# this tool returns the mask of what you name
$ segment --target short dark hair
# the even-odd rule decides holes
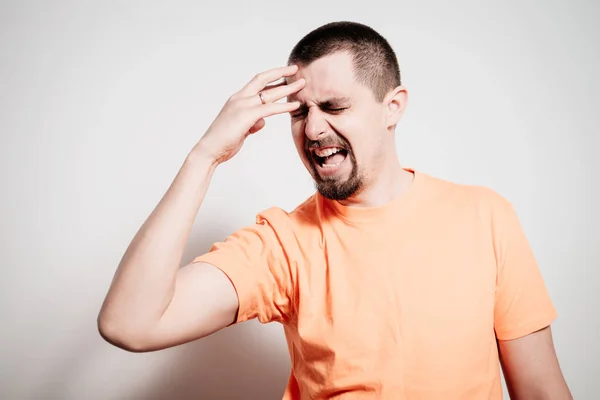
[[[340,51],[348,51],[353,59],[354,71],[357,81],[370,87],[377,101],[381,102],[387,92],[401,84],[401,79],[399,67],[395,52],[386,39],[373,29],[361,23],[345,21],[327,23],[315,29],[303,37],[295,46],[291,52],[288,61],[289,65],[296,64],[307,65],[327,55]]]

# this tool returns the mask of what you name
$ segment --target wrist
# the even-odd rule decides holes
[[[220,163],[207,146],[203,142],[198,142],[190,152],[187,157],[187,160],[192,163],[206,166],[212,169],[216,168]]]

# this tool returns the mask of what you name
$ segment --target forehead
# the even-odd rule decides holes
[[[361,86],[355,80],[352,62],[352,58],[349,53],[343,52],[338,52],[318,59],[307,66],[300,66],[296,74],[286,80],[289,83],[301,78],[305,79],[306,83],[304,88],[294,96],[290,96],[290,100],[299,100],[303,102],[314,101],[318,101],[332,97],[351,97],[358,90],[357,86]]]

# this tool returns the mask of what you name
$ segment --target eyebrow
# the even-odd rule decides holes
[[[319,107],[324,108],[330,108],[334,106],[337,106],[350,103],[350,99],[347,97],[334,97],[318,103]]]
[[[349,104],[351,101],[349,97],[334,97],[318,102],[318,106],[321,108],[332,108],[336,106]],[[290,97],[289,101],[297,101],[297,100],[294,95],[294,97]],[[306,108],[306,103],[302,103],[300,108]]]

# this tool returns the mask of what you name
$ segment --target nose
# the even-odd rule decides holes
[[[326,133],[328,128],[328,123],[325,117],[322,112],[315,107],[311,107],[309,110],[305,120],[305,133],[307,137],[311,140],[318,140],[318,138]]]

